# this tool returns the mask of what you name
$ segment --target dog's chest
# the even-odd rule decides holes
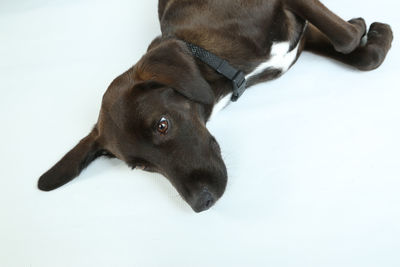
[[[261,63],[250,73],[246,75],[247,80],[251,77],[259,75],[268,70],[278,70],[282,73],[286,72],[291,66],[297,58],[300,42],[294,48],[290,50],[290,42],[286,41],[288,42],[283,42],[275,43],[272,45],[270,54],[269,58],[265,61]]]
[[[250,73],[246,75],[246,79],[252,78],[261,75],[265,72],[271,70],[277,70],[281,73],[285,72],[289,69],[296,59],[298,54],[299,47],[300,41],[296,47],[290,50],[290,42],[279,42],[272,45],[270,54],[269,59],[261,63]],[[230,94],[223,96],[218,100],[214,106],[210,119],[212,119],[216,114],[227,106],[230,102],[232,94]]]

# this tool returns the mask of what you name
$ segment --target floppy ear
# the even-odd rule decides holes
[[[97,140],[98,132],[96,128],[94,128],[89,135],[84,138],[70,151],[57,163],[49,170],[41,176],[38,182],[38,189],[45,191],[50,191],[55,189],[67,183],[79,175],[83,169],[89,165],[95,159],[103,154],[103,151],[99,147]]]
[[[150,49],[147,53],[136,65],[135,80],[140,81],[148,81],[152,80],[171,87],[184,96],[193,101],[209,105],[214,103],[214,94],[209,84],[203,77],[197,65],[195,60],[186,46],[182,41],[172,40],[162,42]]]

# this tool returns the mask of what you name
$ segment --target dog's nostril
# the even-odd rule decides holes
[[[199,212],[204,211],[210,208],[214,203],[214,198],[210,192],[206,189],[203,189],[199,195],[195,204],[194,207],[193,207],[196,212]]]

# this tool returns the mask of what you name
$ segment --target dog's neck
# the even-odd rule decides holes
[[[180,45],[182,48],[180,55],[189,61],[194,61],[198,69],[200,74],[207,82],[210,86],[212,90],[215,97],[214,106],[205,106],[206,117],[210,117],[211,113],[215,113],[215,111],[221,105],[224,107],[229,101],[222,101],[230,98],[229,97],[232,93],[232,81],[226,78],[220,74],[214,69],[194,56],[187,46],[185,42],[174,37],[157,37],[149,46],[148,51],[152,51],[159,50],[160,55],[165,53],[169,51],[163,51],[167,48],[161,44],[164,42],[169,42],[173,41]],[[226,103],[222,105],[223,102]]]

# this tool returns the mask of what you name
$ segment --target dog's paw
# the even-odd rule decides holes
[[[393,39],[393,33],[391,28],[390,25],[383,23],[378,22],[374,22],[373,25],[372,23],[368,32],[368,39],[367,44],[369,44],[373,43],[382,47],[386,51],[390,49]]]
[[[357,32],[358,32],[357,35],[360,36],[360,41],[362,37],[366,35],[367,31],[367,26],[365,20],[362,18],[354,18],[348,21],[348,22],[353,25],[356,26]]]
[[[338,41],[334,41],[333,43],[335,50],[343,54],[348,54],[352,52],[358,47],[361,45],[363,37],[367,34],[366,33],[367,29],[365,21],[363,18],[355,18],[348,21],[349,25],[350,24],[346,31],[346,34],[343,33],[342,39],[341,37]]]
[[[356,67],[362,70],[366,71],[373,70],[377,68],[383,63],[390,48],[393,38],[393,34],[390,26],[384,23],[374,22],[370,27],[367,36],[365,45],[359,47],[355,52],[351,54],[352,58],[356,60]]]

